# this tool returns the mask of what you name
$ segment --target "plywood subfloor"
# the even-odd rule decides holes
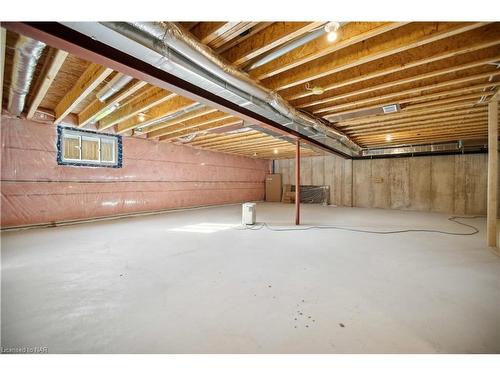
[[[484,246],[484,218],[466,220],[480,228],[481,234],[467,237],[423,233],[379,235],[326,230],[292,232],[240,231],[227,227],[240,223],[240,206],[234,205],[62,227],[2,233],[2,347],[47,347],[50,353],[458,353],[498,353],[500,349],[499,259]],[[303,223],[333,223],[346,226],[383,229],[428,228],[458,231],[465,230],[446,220],[445,214],[303,205]],[[293,205],[258,204],[258,220],[276,224],[290,224],[293,219]]]

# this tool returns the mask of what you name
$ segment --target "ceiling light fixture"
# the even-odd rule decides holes
[[[333,42],[337,40],[338,38],[338,32],[334,31],[335,32],[329,32],[327,35],[327,40],[332,43]]]
[[[333,42],[337,40],[339,36],[340,23],[339,22],[331,21],[333,22],[328,22],[324,27],[324,29],[327,34],[327,39],[329,42]]]
[[[387,142],[390,142],[392,140],[392,136],[389,134],[387,134],[385,138]]]
[[[139,112],[138,117],[139,122],[144,122],[146,118],[146,115],[144,113],[140,113]]]
[[[278,154],[278,149],[274,149],[273,152],[274,154]]]
[[[93,119],[92,118],[91,123],[95,123],[99,121],[113,112],[117,109],[119,108],[119,103],[115,103],[99,114]]]
[[[316,86],[312,87],[308,84],[306,84],[306,90],[310,91],[313,95],[320,95],[324,93],[324,88],[320,86]]]

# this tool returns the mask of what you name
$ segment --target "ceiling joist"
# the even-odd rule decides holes
[[[488,23],[444,23],[411,23],[387,33],[374,37],[365,41],[361,49],[357,44],[315,60],[310,64],[305,64],[289,70],[284,74],[277,75],[263,81],[264,85],[273,90],[282,90],[311,81],[342,70],[366,63],[413,48],[418,47],[486,25]]]
[[[322,35],[280,55],[253,69],[249,67],[263,57],[324,26],[325,22],[223,22],[180,22],[181,26],[229,62],[248,71],[250,76],[269,89],[277,92],[295,107],[327,120],[363,147],[379,147],[406,144],[418,144],[484,137],[487,123],[486,103],[492,98],[500,84],[500,23],[490,22],[350,22],[343,24],[337,40],[331,43]],[[118,133],[155,139],[244,156],[276,159],[295,155],[295,145],[282,138],[269,135],[236,117],[218,109],[199,104],[182,96],[134,79],[103,103],[94,94],[115,73],[97,64],[91,64],[58,50],[52,50],[44,62],[28,96],[28,118],[33,118],[38,106],[55,113],[56,124],[69,115],[78,119],[77,126],[82,127],[95,123],[98,131],[113,130]],[[398,103],[400,107],[396,113],[383,114],[381,106]],[[318,152],[303,146],[303,155],[312,155]],[[62,93],[54,96],[56,89]]]
[[[45,64],[39,77],[35,85],[35,94],[29,105],[29,108],[27,114],[27,119],[32,119],[41,102],[45,97],[49,89],[66,59],[69,54],[65,51],[59,50],[51,48]]]
[[[113,70],[94,63],[91,63],[69,92],[65,95],[55,108],[55,118],[54,123],[58,124],[84,99],[102,82],[113,72]]]

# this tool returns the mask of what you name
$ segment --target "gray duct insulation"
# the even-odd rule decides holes
[[[312,138],[317,138],[330,147],[339,148],[339,141],[349,153],[357,155],[361,149],[344,134],[331,128],[318,119],[295,109],[279,95],[264,87],[237,68],[223,61],[208,47],[198,41],[191,35],[173,23],[167,22],[102,22],[104,26],[148,48],[162,56],[154,65],[216,94]]]
[[[26,98],[28,94],[36,68],[39,59],[46,45],[39,41],[20,35],[15,46],[15,52],[13,60],[13,65],[11,77],[11,82],[7,108],[9,112],[16,116],[20,115],[24,109]]]

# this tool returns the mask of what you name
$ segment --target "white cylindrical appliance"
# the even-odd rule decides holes
[[[242,206],[242,224],[245,225],[254,225],[256,221],[256,204],[254,203],[244,203]]]

